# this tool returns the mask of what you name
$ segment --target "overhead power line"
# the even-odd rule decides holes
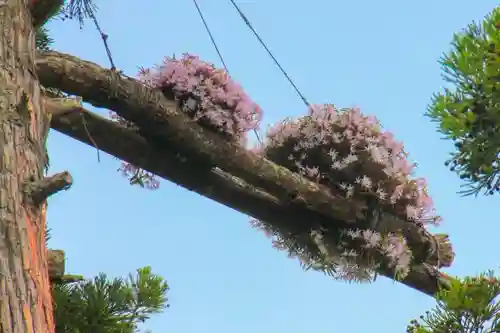
[[[226,64],[214,38],[208,25],[200,8],[197,2],[197,0],[193,0],[193,2],[202,21],[206,31],[207,32],[216,51],[218,55],[223,66],[228,74],[229,74],[229,72]]]
[[[230,75],[228,68],[214,38],[209,27],[199,6],[197,2],[197,0],[193,0],[193,2],[202,21],[204,25],[206,31],[209,36],[214,47],[224,68],[226,72]],[[253,129],[253,131],[256,137],[260,144],[263,144],[258,133],[257,129]]]
[[[277,66],[295,90],[304,103],[305,103],[308,108],[310,104],[295,84],[291,78],[288,74],[280,64],[276,58],[264,42],[260,36],[253,27],[251,23],[235,2],[234,0],[229,0],[247,26],[251,30],[262,46],[267,52]]]

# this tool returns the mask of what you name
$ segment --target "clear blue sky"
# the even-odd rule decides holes
[[[382,277],[369,286],[334,281],[320,273],[302,271],[298,263],[275,251],[266,237],[249,226],[249,217],[164,181],[159,191],[149,191],[133,187],[117,172],[119,162],[106,154],[98,164],[95,150],[58,133],[52,133],[49,142],[53,172],[70,170],[76,180],[72,189],[51,199],[48,224],[53,230],[52,247],[64,249],[67,255],[67,271],[92,277],[101,271],[114,276],[124,275],[138,267],[149,265],[169,281],[171,308],[146,325],[155,332],[196,333],[207,332],[230,333],[286,333],[369,332],[402,333],[408,321],[433,305],[433,299]],[[452,147],[452,143],[441,140],[433,125],[423,115],[432,93],[442,86],[437,59],[448,49],[452,34],[474,20],[480,19],[498,3],[494,0],[387,1],[328,1],[240,0],[241,6],[258,31],[310,101],[316,103],[332,103],[344,107],[358,105],[364,113],[373,114],[405,144],[413,159],[420,164],[418,174],[427,177],[438,211],[445,218],[441,231],[450,233],[457,252],[456,264],[447,272],[462,276],[498,267],[498,197],[463,198],[456,194],[460,184],[458,178],[444,167],[443,163]],[[191,0],[169,1],[96,0],[100,5],[99,19],[108,36],[117,67],[134,76],[138,66],[150,66],[168,55],[190,52],[221,65]],[[264,124],[274,123],[284,117],[305,114],[304,105],[227,1],[199,0],[232,75],[265,110]],[[109,66],[98,34],[90,23],[81,32],[76,23],[51,23],[56,49]]]

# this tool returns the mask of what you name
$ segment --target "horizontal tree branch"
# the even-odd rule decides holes
[[[104,107],[114,111],[124,118],[132,122],[150,136],[153,136],[161,141],[168,142],[184,155],[197,160],[203,164],[209,163],[222,169],[282,199],[301,198],[305,200],[310,209],[331,216],[336,216],[342,221],[355,223],[359,219],[364,219],[363,208],[351,209],[355,205],[344,198],[334,198],[323,188],[298,176],[290,171],[253,154],[243,147],[238,146],[199,126],[180,112],[176,101],[167,100],[159,91],[149,89],[134,79],[121,75],[116,71],[105,69],[94,63],[83,61],[73,56],[52,51],[41,54],[36,61],[41,83],[46,87],[58,88],[68,93],[84,97],[85,101],[97,107]]]
[[[45,177],[37,181],[32,182],[28,182],[25,186],[25,195],[37,205],[41,204],[51,196],[61,191],[66,190],[70,188],[73,182],[73,180],[69,172],[65,171],[64,172],[55,174],[55,175],[49,177]]]
[[[306,210],[290,210],[287,204],[264,192],[256,189],[241,180],[218,169],[202,172],[196,167],[187,162],[183,158],[167,145],[158,146],[150,143],[136,131],[124,127],[118,124],[79,107],[73,107],[53,115],[51,124],[52,128],[75,139],[92,146],[96,145],[102,150],[115,157],[144,169],[157,175],[180,185],[187,189],[239,211],[253,216],[258,219],[266,221],[293,234],[295,225],[314,219],[322,221],[325,217]],[[422,264],[413,267],[408,276],[399,282],[432,296],[437,290],[438,286],[448,284],[448,278],[443,277],[433,266]],[[387,269],[379,272],[392,279],[394,275],[394,271]],[[51,104],[55,110],[61,110],[59,106]]]
[[[216,166],[273,196],[292,210],[306,209],[316,214],[317,219],[307,219],[311,224],[311,229],[337,230],[365,225],[366,204],[344,198],[332,196],[326,189],[235,144],[230,143],[214,133],[204,129],[195,122],[189,119],[180,111],[176,102],[167,99],[158,91],[147,88],[136,80],[122,75],[115,71],[102,68],[96,64],[81,60],[73,56],[56,52],[47,52],[39,55],[37,65],[40,82],[46,87],[58,88],[68,93],[82,96],[84,100],[98,107],[108,108],[138,126],[150,143],[156,142],[158,146],[166,145],[189,159],[192,165],[197,165],[198,173],[205,165],[205,172]],[[438,266],[449,266],[452,260],[451,249],[446,261],[439,254],[438,240],[421,227],[385,213],[377,229],[382,232],[393,231],[402,232],[412,250],[416,264],[424,262]]]

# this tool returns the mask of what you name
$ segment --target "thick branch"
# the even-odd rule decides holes
[[[202,166],[207,166],[205,172],[209,172],[210,166],[216,166],[268,193],[292,210],[307,210],[316,213],[317,219],[308,218],[312,229],[322,226],[328,230],[352,227],[365,218],[366,205],[339,197],[334,197],[325,189],[307,180],[292,172],[250,152],[244,148],[230,143],[213,133],[204,129],[183,115],[174,101],[167,100],[160,92],[146,88],[137,81],[101,67],[94,63],[83,61],[73,56],[55,52],[49,52],[40,55],[37,61],[39,79],[44,86],[57,88],[82,97],[93,105],[110,109],[139,127],[143,135],[147,135],[148,141],[165,145],[189,158],[191,165],[197,165],[197,170],[200,174]],[[417,263],[424,262],[434,265],[449,265],[452,261],[440,262],[436,249],[436,239],[422,228],[385,214],[379,226],[381,231],[401,231],[406,238],[413,252]]]
[[[66,171],[61,173],[56,174],[50,177],[45,177],[37,181],[27,183],[25,188],[25,192],[26,196],[32,200],[37,205],[42,203],[49,197],[63,190],[67,190],[71,186],[73,181],[71,175]]]
[[[98,107],[105,107],[114,111],[124,118],[134,123],[145,133],[170,144],[183,154],[204,164],[210,163],[282,199],[299,198],[305,200],[310,209],[328,216],[334,216],[342,221],[353,222],[364,217],[361,206],[352,211],[353,203],[344,198],[333,198],[326,190],[267,160],[253,154],[246,149],[221,138],[216,134],[202,128],[181,113],[176,102],[168,100],[158,91],[147,88],[134,79],[119,75],[116,71],[107,70],[93,63],[82,61],[75,57],[57,52],[46,52],[38,58],[37,65],[41,83],[46,87],[58,88],[68,93],[84,97],[84,100]]]
[[[148,142],[136,132],[125,128],[111,121],[80,108],[70,109],[53,116],[51,127],[56,130],[91,146],[95,144],[102,150],[127,162],[142,168],[227,206],[273,224],[283,230],[288,230],[293,234],[294,226],[309,220],[317,219],[322,221],[326,218],[304,210],[290,210],[287,204],[264,192],[257,190],[244,182],[219,170],[203,172],[182,160],[173,150],[166,146],[156,147]],[[414,267],[408,276],[401,282],[406,285],[432,296],[437,290],[438,285],[446,284],[447,279],[440,276],[436,269],[427,265],[419,265]],[[390,278],[394,278],[394,272],[389,270],[379,272]]]

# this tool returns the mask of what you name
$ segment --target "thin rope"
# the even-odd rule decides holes
[[[193,0],[193,2],[202,21],[206,31],[208,34],[215,49],[224,68],[226,72],[230,75],[228,68],[214,38],[209,27],[199,6],[197,2],[197,0]],[[258,133],[256,129],[253,129],[254,134],[255,134],[258,141],[262,144],[262,142]]]

